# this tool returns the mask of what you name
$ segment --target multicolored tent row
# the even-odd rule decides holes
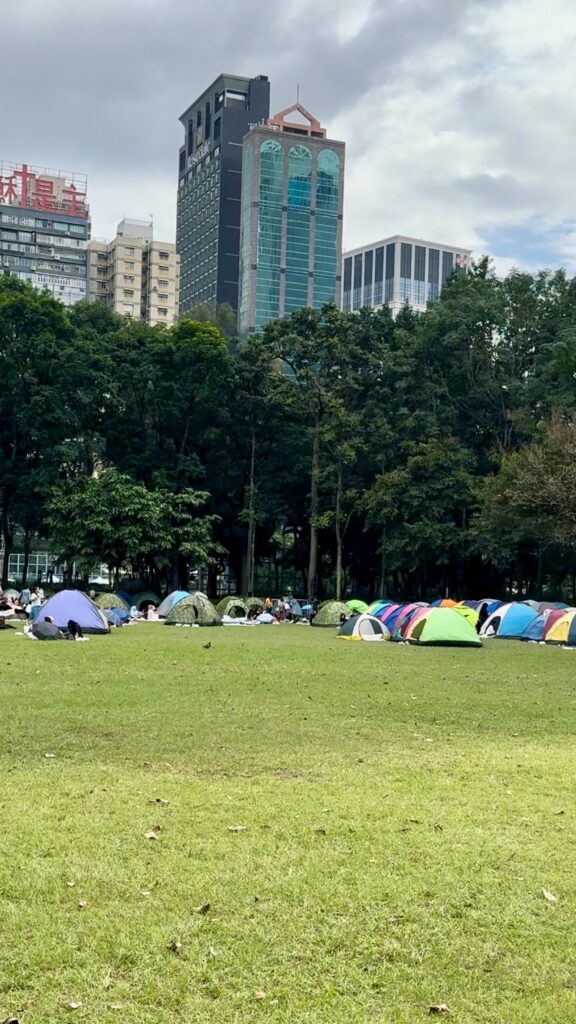
[[[556,622],[564,616],[564,610],[560,609],[545,611],[538,615],[528,624],[521,637],[523,641],[544,642],[547,638],[548,634]]]

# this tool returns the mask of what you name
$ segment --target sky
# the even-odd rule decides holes
[[[153,215],[155,237],[174,241],[178,149],[184,138],[179,116],[220,72],[270,77],[272,113],[294,103],[298,84],[301,102],[327,126],[329,136],[347,143],[344,222],[344,248],[353,248],[398,233],[472,249],[476,257],[488,252],[500,273],[514,267],[531,270],[563,266],[576,275],[576,109],[574,105],[574,69],[576,65],[576,5],[573,0],[427,0],[242,0],[96,0],[19,0],[2,8],[2,102],[0,106],[0,159],[87,173],[93,237],[111,237],[123,216],[146,219]]]

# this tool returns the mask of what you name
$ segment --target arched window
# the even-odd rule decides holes
[[[336,275],[338,263],[338,248],[341,162],[339,154],[330,149],[322,149],[318,155],[316,165],[316,207],[314,269],[314,304],[317,308],[327,302],[334,302],[336,298]]]
[[[279,315],[280,275],[282,224],[282,211],[284,160],[284,152],[280,143],[274,140],[267,140],[260,145],[259,203],[256,301],[255,327],[259,327]]]

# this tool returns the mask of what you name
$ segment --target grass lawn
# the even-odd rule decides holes
[[[336,641],[332,631],[294,627],[199,630],[141,624],[86,644],[31,643],[8,631],[0,633],[0,1020],[12,1013],[23,1024],[50,1024],[63,1021],[135,1024],[280,1022],[324,1024],[425,1021],[432,1005],[447,1003],[453,1022],[491,1024],[576,1022],[575,728],[576,724],[576,655],[559,649],[493,641],[480,650],[425,649]]]

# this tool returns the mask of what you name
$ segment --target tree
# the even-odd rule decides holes
[[[120,570],[127,569],[148,578],[174,566],[176,558],[183,557],[195,566],[208,564],[214,549],[212,530],[214,518],[198,512],[209,496],[205,493],[186,490],[176,495],[165,490],[149,491],[145,487],[113,469],[107,469],[100,476],[63,482],[54,488],[48,508],[47,523],[57,555],[69,563],[75,561],[86,574],[99,562],[105,562],[117,585]],[[180,581],[172,578],[177,586]]]

